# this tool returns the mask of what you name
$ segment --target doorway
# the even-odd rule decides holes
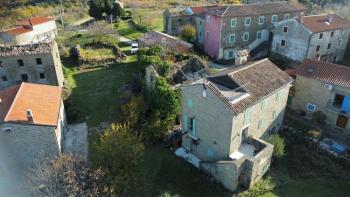
[[[344,129],[346,128],[348,121],[349,118],[343,115],[338,115],[337,121],[336,122],[336,126],[337,126]]]

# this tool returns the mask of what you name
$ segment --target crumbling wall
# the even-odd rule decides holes
[[[169,73],[167,77],[172,80],[175,84],[182,83],[183,81],[190,80],[194,80],[202,78],[207,76],[208,74],[209,67],[207,62],[203,59],[198,57],[191,57],[190,59],[179,62],[175,64],[173,68]]]
[[[234,161],[226,160],[228,161],[208,162],[201,162],[200,165],[200,169],[209,174],[217,181],[222,184],[225,188],[231,191],[234,191],[240,186],[239,181],[240,175],[242,171],[244,168],[245,158],[242,158],[242,159]]]

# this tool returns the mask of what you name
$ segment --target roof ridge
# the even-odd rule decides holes
[[[252,63],[252,64],[245,66],[240,69],[235,70],[231,72],[227,73],[227,75],[231,75],[238,72],[242,71],[251,67],[255,65],[264,61],[268,60],[268,58],[263,58],[265,59],[262,59],[258,61]]]
[[[4,121],[6,121],[8,116],[13,108],[14,106],[15,101],[16,101],[20,91],[21,91],[22,87],[24,83],[23,81],[20,85],[20,86],[16,92],[16,94],[13,100],[12,101],[10,108],[8,110],[4,119]]]

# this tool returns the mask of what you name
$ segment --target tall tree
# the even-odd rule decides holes
[[[94,150],[94,154],[92,155],[95,166],[100,166],[107,174],[110,184],[115,186],[115,190],[120,194],[125,195],[131,194],[131,192],[134,194],[138,192],[139,185],[143,177],[143,162],[144,148],[143,144],[139,142],[138,138],[132,134],[127,126],[118,124],[112,124],[110,128],[106,130],[100,139],[100,142],[95,145]]]
[[[102,1],[103,0],[90,0],[90,5],[89,14],[92,18],[93,17],[97,19],[101,19],[102,18],[103,10],[103,5],[104,5]]]

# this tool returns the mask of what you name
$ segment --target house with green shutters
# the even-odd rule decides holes
[[[273,145],[268,143],[263,140],[271,134],[278,131],[282,124],[290,86],[293,80],[285,72],[281,70],[268,59],[264,59],[259,61],[249,63],[243,66],[226,70],[216,75],[186,84],[182,86],[182,147],[188,154],[192,154],[200,160],[199,165],[200,169],[211,175],[228,189],[234,192],[239,185],[248,188],[261,178],[269,168],[273,149]]]

